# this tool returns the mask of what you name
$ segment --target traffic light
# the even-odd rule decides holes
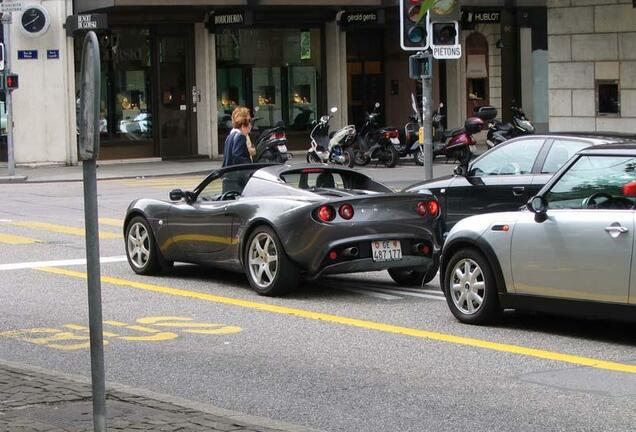
[[[431,28],[432,38],[431,45],[432,47],[441,46],[448,46],[459,45],[459,23],[455,21],[456,22],[437,22],[431,23]]]
[[[430,0],[400,0],[400,36],[402,49],[409,51],[422,51],[429,49],[428,33],[429,23],[427,9],[427,4]]]
[[[17,74],[7,74],[5,79],[6,85],[6,89],[11,90],[13,90],[18,89],[19,85],[19,81],[18,76]]]
[[[429,12],[430,17],[429,21],[430,45],[433,50],[434,57],[440,59],[455,59],[461,57],[461,47],[459,37],[460,29],[459,22],[461,15],[461,10],[459,0],[444,0],[446,1],[434,3]]]

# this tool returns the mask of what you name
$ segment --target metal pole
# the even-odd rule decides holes
[[[81,65],[79,129],[80,133],[79,148],[83,166],[85,223],[87,263],[87,274],[91,362],[93,402],[93,420],[95,432],[106,432],[105,381],[102,318],[99,239],[98,230],[98,213],[96,167],[96,162],[99,152],[99,112],[101,80],[99,46],[96,34],[91,31],[85,37],[82,54]]]
[[[96,177],[96,163],[95,159],[83,161],[85,222],[87,263],[87,275],[88,293],[91,363],[93,402],[93,419],[95,432],[106,432],[105,394],[105,379],[103,345],[102,315],[100,269],[100,258],[98,228],[97,182]]]
[[[5,81],[5,86],[4,90],[5,94],[5,108],[7,115],[7,149],[8,175],[11,177],[15,176],[15,163],[14,154],[13,131],[12,98],[11,90],[7,89]],[[3,32],[5,52],[5,68],[4,72],[5,76],[11,72],[11,54],[10,35],[11,13],[3,13],[2,19],[3,27]]]
[[[423,155],[424,153],[424,179],[429,180],[433,178],[433,133],[432,118],[433,114],[432,83],[431,78],[426,78],[423,74],[422,79],[422,125],[424,132]]]

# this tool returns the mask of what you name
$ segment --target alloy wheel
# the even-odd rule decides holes
[[[465,315],[473,315],[477,313],[483,304],[486,286],[483,272],[479,265],[472,259],[464,259],[457,262],[453,269],[449,283],[449,291],[453,302],[456,308]]]
[[[248,257],[250,274],[252,279],[257,286],[261,288],[268,288],[275,280],[279,265],[278,253],[275,241],[269,234],[262,232],[255,236],[250,245]]]
[[[133,265],[140,269],[146,266],[150,258],[150,243],[149,234],[145,226],[140,222],[135,222],[128,231],[127,244],[127,253]]]

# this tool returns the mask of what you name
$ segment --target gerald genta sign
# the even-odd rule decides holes
[[[364,10],[362,11],[345,11],[342,15],[339,22],[342,29],[357,28],[373,27],[383,25],[385,21],[384,10]]]

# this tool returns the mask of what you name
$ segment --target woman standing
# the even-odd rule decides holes
[[[249,110],[244,107],[237,107],[232,114],[232,123],[233,127],[225,141],[223,167],[241,164],[246,164],[251,163],[251,158],[247,138],[251,128],[251,120]]]

